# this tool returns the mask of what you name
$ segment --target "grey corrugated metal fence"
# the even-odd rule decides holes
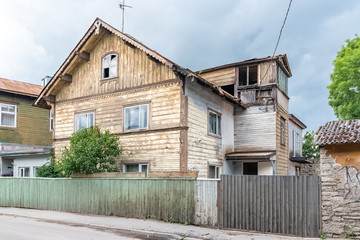
[[[220,222],[219,224],[221,228],[232,228],[265,232],[289,234],[303,236],[319,236],[320,232],[321,202],[321,182],[319,176],[251,176],[229,175],[222,175],[220,186]]]
[[[196,196],[195,211],[196,209],[195,216],[195,225],[201,225],[218,226],[218,209],[217,205],[218,195],[218,191],[217,191],[219,180],[211,179],[201,180],[203,179],[198,179],[196,183]]]
[[[126,217],[145,218],[149,217],[164,220],[170,220],[178,222],[194,223],[195,201],[195,180],[183,179],[55,179],[33,178],[0,178],[0,206],[8,206],[62,211],[95,214],[113,215]]]

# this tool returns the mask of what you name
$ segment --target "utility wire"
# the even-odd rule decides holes
[[[274,57],[280,41],[282,34],[282,32],[286,22],[290,8],[291,8],[292,0],[290,0],[286,14],[286,15],[283,22],[278,38],[275,48],[272,55],[271,60]],[[271,65],[269,65],[265,73],[262,78],[261,77],[260,83],[260,85],[262,81],[265,76],[266,76]]]

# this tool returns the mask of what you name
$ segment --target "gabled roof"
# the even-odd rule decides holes
[[[255,58],[246,60],[239,62],[232,63],[214,67],[212,68],[203,69],[200,71],[195,72],[198,74],[201,72],[201,73],[205,73],[228,68],[233,67],[237,67],[239,66],[253,64],[275,60],[279,65],[287,76],[291,78],[292,74],[286,54],[278,54],[280,55],[269,56],[261,58]]]
[[[289,114],[289,120],[293,122],[295,124],[299,126],[302,130],[308,127],[295,116],[293,114]]]
[[[320,126],[316,133],[314,140],[314,144],[321,146],[337,144],[354,143],[360,143],[360,119],[354,119],[356,120],[334,121],[327,122],[324,126]]]
[[[39,85],[12,80],[7,79],[3,78],[0,78],[0,92],[6,92],[21,95],[33,97],[37,97],[41,91],[43,87]]]
[[[105,30],[114,34],[119,37],[124,41],[129,44],[145,52],[150,57],[155,59],[161,63],[171,68],[178,76],[178,74],[195,79],[203,85],[211,89],[212,91],[228,100],[245,108],[240,102],[240,100],[235,98],[230,94],[199,76],[198,76],[190,70],[183,68],[175,63],[164,57],[155,51],[149,48],[131,36],[122,32],[111,26],[102,20],[97,18],[80,41],[72,51],[69,55],[64,62],[56,72],[49,82],[41,92],[39,96],[33,104],[37,106],[41,106],[41,102],[43,97],[49,95],[51,91],[56,85],[60,80],[60,76],[66,73],[67,68],[68,68],[77,56],[88,43],[89,39],[95,34],[99,34],[101,29],[105,29]]]

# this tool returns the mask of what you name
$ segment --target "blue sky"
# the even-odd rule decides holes
[[[272,55],[289,1],[281,0],[230,0],[220,1],[198,0],[159,0],[155,1],[141,0],[125,0],[132,8],[126,10],[125,31],[153,49],[182,66],[195,71],[228,63]],[[40,80],[46,75],[53,75],[95,19],[99,17],[116,28],[121,29],[121,13],[116,0],[54,0],[50,1],[40,0],[27,1],[23,0],[0,0],[0,77],[40,84]],[[345,39],[354,37],[355,33],[360,33],[360,2],[355,0],[340,1],[332,0],[294,0],[283,33],[278,49],[276,54],[287,53],[293,75],[289,80],[290,112],[294,114],[308,126],[308,130],[315,130],[325,122],[336,119],[332,110],[328,105],[328,92],[326,87],[329,83],[329,76],[333,69],[332,62]]]

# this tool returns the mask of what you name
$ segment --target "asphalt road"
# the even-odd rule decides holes
[[[36,220],[35,219],[0,215],[0,239],[9,240],[70,240],[74,239],[79,240],[104,240],[143,239],[139,238],[130,236],[125,236],[126,234],[122,233],[107,231],[102,231],[90,228],[60,224],[56,223],[52,223]]]

